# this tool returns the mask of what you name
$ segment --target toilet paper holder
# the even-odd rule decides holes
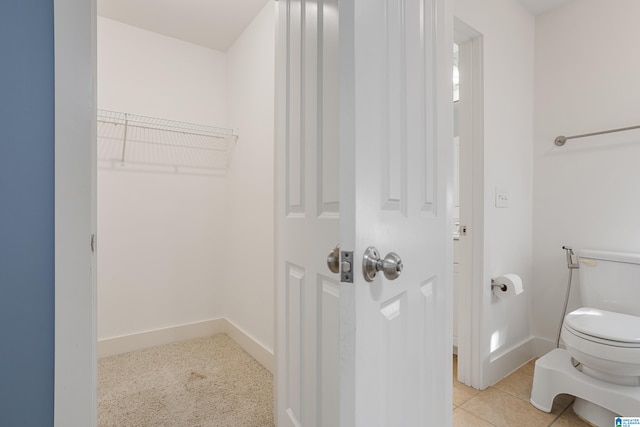
[[[505,292],[507,291],[507,286],[504,284],[496,284],[494,279],[492,277],[491,282],[491,288],[492,290],[497,287],[498,288],[502,291]]]
[[[501,299],[508,298],[521,294],[524,290],[522,280],[517,274],[509,273],[491,279],[491,290],[494,295]]]

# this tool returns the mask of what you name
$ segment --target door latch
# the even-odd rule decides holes
[[[465,236],[467,235],[468,231],[468,229],[466,225],[462,225],[460,228],[460,235]]]
[[[340,254],[340,264],[341,278],[341,282],[349,283],[353,283],[353,251],[342,251]]]
[[[353,276],[352,272],[353,268],[353,252],[345,251],[340,252],[340,245],[338,244],[329,254],[327,258],[327,265],[330,271],[334,273],[341,273],[341,282],[353,283]]]

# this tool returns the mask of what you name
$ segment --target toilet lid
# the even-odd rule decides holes
[[[640,317],[619,313],[585,307],[583,307],[568,314],[565,318],[565,325],[569,328],[586,335],[605,340],[634,345],[640,345]]]

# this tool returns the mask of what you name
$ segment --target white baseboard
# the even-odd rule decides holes
[[[273,373],[274,367],[274,356],[272,352],[236,325],[224,318],[219,318],[206,321],[138,333],[124,336],[106,339],[98,341],[97,346],[98,358],[106,357],[152,347],[190,339],[214,335],[220,333],[225,333],[268,370]]]
[[[534,356],[534,343],[535,337],[531,337],[501,352],[497,355],[491,357],[489,371],[489,385],[492,385],[498,382],[530,361]]]
[[[226,325],[226,334],[232,339],[263,366],[273,374],[274,374],[274,355],[273,351],[268,349],[260,343],[249,334],[230,321],[225,319]]]
[[[195,338],[226,332],[226,320],[222,318],[211,320],[144,332],[101,340],[98,340],[97,349],[99,358],[115,355],[180,341]]]
[[[556,348],[556,342],[545,338],[534,337],[533,342],[533,353],[534,357],[538,357],[539,358],[543,356],[551,351]],[[563,347],[563,344],[561,340],[561,347]]]

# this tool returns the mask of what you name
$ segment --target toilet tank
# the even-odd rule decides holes
[[[640,254],[619,253],[596,250],[578,250],[579,266],[578,273],[582,304],[583,306],[632,315],[640,317]]]

